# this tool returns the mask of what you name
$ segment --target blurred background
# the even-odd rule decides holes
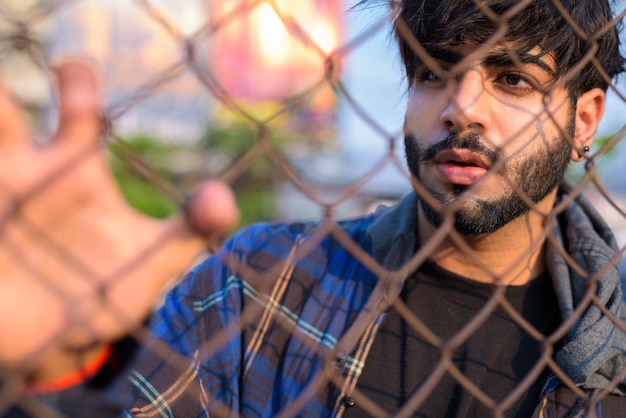
[[[55,108],[49,68],[59,58],[68,56],[89,57],[102,68],[106,113],[112,122],[109,143],[113,168],[129,201],[142,211],[158,217],[166,216],[178,207],[156,182],[163,180],[169,187],[188,193],[202,177],[220,176],[232,183],[243,211],[241,226],[257,221],[331,216],[338,218],[359,215],[381,203],[394,201],[411,188],[405,171],[401,128],[406,98],[403,71],[390,31],[388,11],[384,5],[353,10],[354,1],[340,0],[257,1],[245,0],[1,0],[0,5],[0,70],[4,79],[28,110],[39,141],[44,142],[54,133]],[[609,92],[606,114],[591,155],[599,155],[594,169],[599,187],[591,185],[587,193],[614,228],[621,248],[626,245],[626,141],[621,139],[626,127],[626,104],[621,92],[626,92],[626,79]],[[576,181],[585,173],[579,165],[568,174]],[[625,9],[623,1],[615,3],[618,11]]]

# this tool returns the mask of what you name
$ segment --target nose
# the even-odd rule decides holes
[[[441,117],[441,121],[450,132],[460,133],[470,129],[478,133],[483,132],[489,128],[491,123],[491,111],[490,106],[491,96],[487,89],[485,78],[480,69],[474,68],[470,68],[457,78],[447,105],[442,112]]]

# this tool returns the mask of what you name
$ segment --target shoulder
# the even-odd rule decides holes
[[[206,283],[207,279],[222,281],[232,276],[243,277],[251,277],[250,272],[265,272],[276,268],[290,258],[296,259],[298,265],[313,273],[317,270],[325,270],[327,265],[337,260],[347,261],[351,256],[346,247],[352,242],[368,253],[371,246],[371,241],[367,232],[374,216],[368,215],[362,217],[336,222],[329,220],[308,220],[302,221],[257,223],[240,230],[227,240],[219,250],[205,258],[189,272],[187,279],[187,287],[194,287],[201,283]]]
[[[308,241],[313,248],[329,248],[341,241],[341,237],[348,237],[353,241],[362,246],[366,246],[369,240],[367,231],[374,217],[373,214],[361,217],[336,222],[331,220],[318,220],[287,222],[275,222],[254,224],[240,231],[227,241],[219,252],[223,257],[226,253],[250,260],[250,257],[263,253],[275,257],[283,258],[291,252],[294,247]]]

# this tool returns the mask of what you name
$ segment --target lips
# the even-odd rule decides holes
[[[467,149],[448,149],[437,154],[433,160],[439,173],[445,181],[452,184],[469,186],[485,175],[491,165],[483,156]]]

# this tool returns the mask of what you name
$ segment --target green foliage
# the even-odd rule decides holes
[[[599,149],[600,149],[607,145],[615,136],[616,135],[604,135],[606,136],[599,137],[594,139],[594,144],[595,144],[594,148]],[[604,155],[610,155],[614,148],[616,144],[614,144],[610,147],[609,147]]]
[[[165,145],[146,136],[137,136],[120,143],[114,143],[109,146],[110,162],[114,176],[124,196],[131,206],[143,213],[158,218],[165,218],[177,210],[176,204],[159,189],[134,170],[126,155],[132,155],[148,162],[150,167],[154,168],[156,173],[164,178],[171,178],[172,173],[168,168],[168,157],[172,151],[172,146]]]
[[[223,127],[214,127],[209,129],[203,141],[197,147],[170,144],[145,136],[137,136],[114,142],[110,146],[110,163],[115,177],[124,196],[131,206],[144,213],[157,218],[164,218],[177,211],[177,205],[161,190],[134,169],[134,161],[139,158],[159,178],[165,182],[181,182],[181,173],[176,173],[172,163],[173,156],[200,152],[232,163],[258,144],[257,135],[249,126],[242,124],[235,124]],[[231,185],[235,193],[241,214],[240,227],[254,222],[272,220],[274,215],[274,194],[273,167],[265,157],[259,157],[236,178]],[[196,181],[218,174],[209,170],[213,167],[202,167],[202,171],[192,174]],[[179,189],[191,189],[196,186],[187,184],[183,187],[179,184],[174,185]]]
[[[566,177],[575,182],[582,178],[586,174],[585,162],[581,163],[570,163],[570,164],[566,173]],[[591,152],[593,153],[605,147],[616,136],[614,134],[597,137],[595,138],[593,148]],[[598,164],[595,165],[596,174],[601,175],[602,173],[602,166],[601,161],[609,159],[614,156],[613,151],[616,144],[614,144],[606,150],[598,160]]]
[[[240,225],[248,225],[254,222],[272,220],[275,212],[275,193],[274,170],[270,162],[264,157],[258,157],[231,185],[236,195],[241,214]],[[259,146],[258,135],[250,126],[242,123],[235,123],[221,127],[214,126],[209,129],[201,145],[209,154],[218,154],[230,161],[236,161],[244,154],[248,152],[256,146]],[[274,145],[284,144],[284,138],[275,136],[271,138]]]
[[[233,155],[241,154],[256,144],[257,135],[248,125],[241,123],[235,123],[230,125],[221,127],[211,127],[207,132],[202,144],[204,148],[209,149],[218,150]]]

